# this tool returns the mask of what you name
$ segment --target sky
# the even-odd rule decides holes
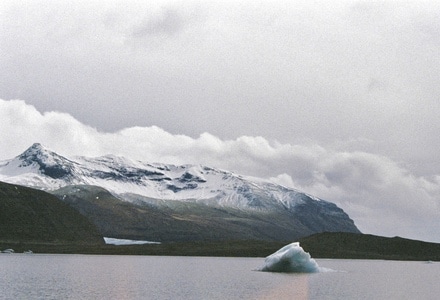
[[[64,156],[116,154],[145,161],[181,164],[201,164],[226,169],[240,174],[261,177],[306,192],[337,204],[347,212],[362,232],[387,236],[398,236],[440,242],[440,117],[440,3],[436,1],[65,1],[33,1],[5,0],[0,2],[0,161],[14,157],[37,141]]]

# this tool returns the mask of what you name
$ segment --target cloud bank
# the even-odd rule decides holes
[[[222,139],[209,133],[204,133],[195,138],[185,135],[172,134],[156,126],[146,127],[132,127],[113,132],[103,132],[82,123],[66,113],[52,111],[42,113],[33,106],[21,100],[0,100],[0,126],[2,130],[2,137],[0,141],[0,160],[9,159],[19,154],[35,142],[39,142],[62,155],[69,157],[74,155],[95,156],[114,154],[148,162],[160,162],[178,164],[201,164],[233,171],[239,174],[269,179],[276,183],[295,188],[335,203],[348,212],[362,232],[390,236],[397,235],[410,238],[440,242],[440,222],[440,174],[427,177],[414,175],[406,168],[395,161],[377,154],[357,151],[342,151],[335,147],[324,147],[315,143],[296,145],[269,140],[258,136],[243,136],[229,140]]]
[[[311,139],[323,145],[339,140],[363,139],[375,141],[368,148],[359,146],[358,150],[369,151],[411,163],[411,169],[419,174],[438,173],[440,163],[434,164],[440,144],[439,100],[440,46],[440,5],[438,1],[247,1],[184,1],[168,0],[146,1],[40,1],[4,0],[0,3],[0,27],[8,30],[0,30],[0,99],[24,99],[41,111],[59,110],[68,113],[80,121],[105,131],[113,131],[127,127],[156,125],[168,132],[197,136],[206,131],[226,141],[242,135],[259,136],[292,144]]]

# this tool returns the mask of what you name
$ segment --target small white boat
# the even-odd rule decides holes
[[[11,254],[16,252],[12,249],[6,249],[1,252],[4,253]]]

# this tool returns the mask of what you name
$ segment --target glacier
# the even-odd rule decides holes
[[[104,240],[106,244],[113,245],[135,245],[154,244],[161,244],[160,242],[148,241],[138,240],[120,239],[116,238],[104,237]]]
[[[274,253],[265,258],[264,265],[257,270],[262,271],[271,272],[294,273],[311,273],[320,272],[320,268],[315,260],[311,257],[309,253],[305,252],[298,242],[294,242],[283,247]]]

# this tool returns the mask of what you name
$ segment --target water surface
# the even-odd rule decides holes
[[[0,254],[0,299],[415,299],[437,299],[440,294],[440,263],[357,260],[317,260],[319,266],[335,270],[331,272],[308,274],[291,274],[273,273],[254,271],[263,264],[264,258],[171,257],[161,256],[111,256],[89,255],[50,255]]]

